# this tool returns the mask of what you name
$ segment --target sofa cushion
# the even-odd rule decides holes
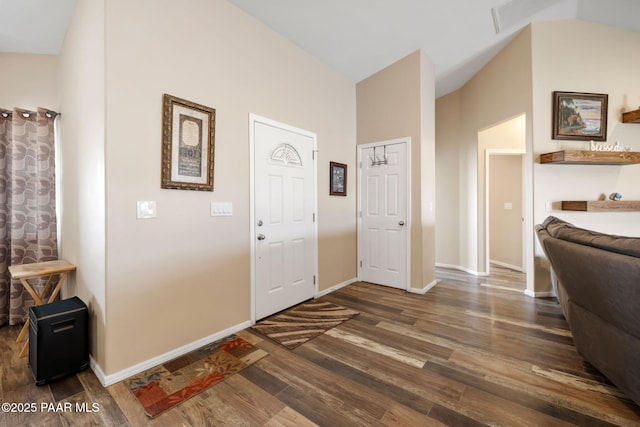
[[[608,251],[627,255],[640,258],[640,238],[611,235],[597,232],[576,227],[569,223],[556,217],[550,216],[544,221],[543,226],[551,236],[563,240],[590,246]]]
[[[591,245],[597,248],[609,251],[640,258],[640,238],[617,236],[608,236],[604,235],[596,237],[592,240]]]

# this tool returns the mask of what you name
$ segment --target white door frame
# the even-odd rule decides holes
[[[382,141],[358,145],[358,187],[357,210],[357,262],[358,280],[360,280],[361,262],[364,249],[361,244],[362,228],[362,177],[363,151],[370,148],[381,147],[385,145],[400,144],[405,144],[406,148],[406,187],[407,191],[406,198],[406,210],[407,216],[405,228],[406,230],[406,255],[405,290],[410,290],[411,286],[411,237],[412,233],[411,202],[411,137],[404,137],[391,140]]]
[[[250,274],[251,286],[250,319],[252,325],[256,323],[256,268],[255,264],[256,246],[257,241],[255,228],[256,224],[255,211],[255,131],[255,123],[261,123],[306,136],[311,137],[313,146],[312,148],[314,159],[317,152],[317,134],[304,130],[251,113],[249,115],[250,175],[250,224],[249,228],[250,232]],[[314,295],[318,294],[319,277],[318,272],[318,204],[317,171],[316,162],[313,162],[313,177],[314,183],[313,204],[315,215],[314,228],[315,242],[313,246],[314,270],[315,277],[314,290]]]
[[[526,239],[525,226],[526,210],[525,205],[526,171],[525,166],[526,150],[522,149],[486,149],[485,152],[485,263],[485,273],[490,274],[490,184],[490,158],[494,155],[508,155],[521,156],[522,162],[522,198],[521,198],[523,217],[521,228],[522,228],[522,272],[526,274],[526,248],[527,244]]]

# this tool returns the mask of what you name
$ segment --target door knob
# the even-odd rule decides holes
[[[262,234],[258,234],[257,239],[260,240],[265,240],[266,236]]]
[[[399,226],[404,226],[405,224],[405,222],[403,221],[399,221]]]

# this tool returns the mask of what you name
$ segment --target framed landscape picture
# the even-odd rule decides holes
[[[606,141],[607,131],[607,118],[608,98],[608,94],[602,94],[567,92],[554,91],[553,94],[553,131],[552,138],[558,140],[583,140]]]
[[[162,178],[161,188],[191,190],[213,191],[215,131],[215,109],[204,106],[166,94],[163,95]]]

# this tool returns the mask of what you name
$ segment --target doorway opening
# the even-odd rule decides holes
[[[486,129],[478,133],[479,154],[484,154],[484,162],[480,163],[484,171],[484,178],[481,182],[483,208],[480,212],[482,219],[479,245],[480,263],[489,277],[494,277],[496,272],[505,277],[505,282],[496,285],[510,287],[522,291],[526,290],[527,242],[525,227],[527,215],[526,204],[526,115],[519,116]],[[513,272],[512,282],[507,277]]]
[[[526,270],[525,249],[524,206],[524,168],[525,154],[519,151],[510,152],[487,150],[486,221],[487,270],[490,277],[501,277],[500,283],[495,285],[517,290],[524,291],[526,287],[526,281],[524,274]]]

